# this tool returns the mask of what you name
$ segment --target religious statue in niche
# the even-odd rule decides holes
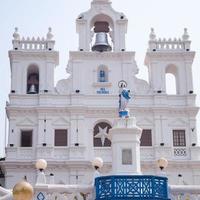
[[[105,71],[104,70],[100,70],[100,75],[99,79],[100,77],[100,82],[106,82],[105,73]]]
[[[131,98],[130,94],[130,90],[127,89],[126,86],[127,88],[127,84],[126,82],[122,80],[122,81],[119,82],[118,85],[120,89],[119,90],[119,117],[124,118],[130,117],[129,116],[129,111],[127,107],[128,103]]]

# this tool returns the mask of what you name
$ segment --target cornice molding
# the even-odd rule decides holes
[[[192,62],[194,58],[195,54],[195,52],[193,51],[161,51],[156,51],[154,52],[147,52],[145,58],[145,65],[149,66],[148,65],[149,62],[153,62],[155,61],[159,63],[160,62],[166,61],[170,62],[174,61],[175,62],[180,61],[184,62],[183,61],[189,62],[188,61]]]
[[[55,161],[51,160],[47,160],[48,164],[48,168],[55,168],[55,166],[64,167],[65,169],[68,168],[68,169],[70,168],[74,169],[75,168],[92,168],[91,161],[86,160],[82,161],[84,160],[75,161],[71,160],[64,161],[66,160],[57,160]],[[35,167],[35,162],[37,161],[32,161],[33,160],[29,161],[6,161],[0,162],[3,169],[8,170],[12,170],[12,169],[16,170],[32,169],[36,170]]]
[[[6,107],[7,114],[15,114],[34,115],[40,112],[40,114],[45,113],[54,114],[52,115],[58,114],[60,115],[61,113],[66,114],[66,113],[70,114],[74,113],[81,114],[103,114],[113,114],[118,115],[118,108],[113,106],[113,107],[109,106],[105,107],[93,106],[84,105],[80,106],[72,106],[68,105],[58,106],[52,107],[51,105],[47,106],[40,106],[36,105],[38,106],[29,106],[25,107],[25,106],[21,107],[17,106],[12,106]],[[184,107],[186,106],[180,107],[148,107],[150,106],[145,107],[130,105],[129,108],[131,113],[136,113],[134,114],[140,113],[147,114],[150,112],[153,114],[162,114],[162,115],[166,114],[189,115],[187,114],[194,115],[194,116],[198,113],[199,109],[198,107]]]
[[[43,60],[48,61],[55,62],[57,66],[59,63],[59,52],[57,51],[28,51],[18,50],[16,51],[12,50],[10,51],[9,52],[9,56],[10,60],[18,61],[23,60],[31,60],[35,59],[43,61],[45,61]]]
[[[94,60],[98,59],[102,60],[118,60],[122,61],[124,60],[127,64],[128,60],[131,64],[135,57],[135,52],[131,52],[127,51],[123,52],[94,52],[74,51],[70,51],[70,60],[80,60],[78,61],[85,60]]]

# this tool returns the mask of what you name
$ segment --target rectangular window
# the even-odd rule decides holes
[[[67,135],[67,129],[56,129],[55,132],[55,146],[67,146],[68,145],[68,141],[67,137],[68,133]]]
[[[186,146],[186,145],[185,130],[173,130],[173,146],[177,147],[180,146]]]
[[[152,146],[152,134],[151,129],[143,129],[141,138],[141,142],[140,145],[143,146]]]
[[[21,133],[21,147],[32,147],[32,130],[22,130]]]
[[[122,165],[132,165],[132,150],[130,149],[122,149]]]

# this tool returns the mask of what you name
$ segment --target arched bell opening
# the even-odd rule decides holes
[[[28,68],[27,73],[27,94],[35,94],[39,93],[39,71],[38,66],[34,65],[30,65]]]
[[[98,15],[94,17],[91,23],[91,50],[94,51],[102,52],[107,51],[112,51],[113,47],[113,33],[112,35],[113,27],[113,23],[112,19],[108,16],[101,14],[103,15]]]
[[[166,93],[169,94],[173,95],[178,94],[179,94],[179,87],[177,67],[174,65],[168,65],[166,68],[165,72],[166,88]]]

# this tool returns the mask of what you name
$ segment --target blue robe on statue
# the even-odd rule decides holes
[[[130,90],[128,90],[124,88],[123,88],[120,95],[119,108],[119,113],[120,117],[124,117],[122,116],[126,117],[128,116],[128,112],[127,105],[129,101],[131,98],[130,94]]]

